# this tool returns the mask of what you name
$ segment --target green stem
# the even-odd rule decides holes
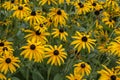
[[[50,75],[52,67],[51,65],[48,70],[47,76],[47,80],[50,80]]]
[[[26,78],[26,80],[29,80],[29,69],[27,69]]]

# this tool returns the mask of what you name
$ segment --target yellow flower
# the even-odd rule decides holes
[[[11,10],[17,3],[18,5],[18,0],[8,0],[10,1],[5,1],[2,6],[3,8],[7,10]]]
[[[100,30],[98,31],[97,32],[95,36],[96,40],[99,45],[104,45],[108,42],[109,42],[110,39],[108,35],[107,31]]]
[[[104,65],[101,65],[105,68],[97,72],[102,75],[100,76],[99,80],[120,80],[120,78],[117,76],[120,75],[120,73],[116,73],[116,71],[114,71],[112,67],[112,70],[111,70]]]
[[[17,58],[19,57],[15,57],[12,55],[5,55],[1,57],[0,58],[0,70],[2,73],[3,71],[5,75],[9,70],[12,74],[13,73],[15,72],[17,67],[19,68],[20,66],[17,64],[21,61]]]
[[[42,42],[42,44],[44,44],[49,41],[47,39],[46,36],[49,36],[49,33],[47,32],[40,32],[38,29],[37,31],[31,30],[25,30],[25,32],[30,33],[24,37],[27,38],[31,40],[31,39],[35,39],[34,40]]]
[[[6,80],[5,74],[4,76],[1,72],[0,75],[0,80]]]
[[[11,46],[12,42],[11,42],[4,40],[0,40],[0,47],[9,46]]]
[[[120,46],[120,37],[118,40],[116,37],[115,41],[110,42],[109,46],[107,47],[109,48],[111,53],[114,55],[120,56],[120,48],[119,50]]]
[[[89,75],[91,71],[91,68],[89,64],[88,66],[88,64],[84,62],[80,62],[80,63],[74,65],[75,69],[74,67],[74,73],[76,74],[83,75],[87,74],[85,75]]]
[[[88,52],[89,54],[91,49],[94,50],[94,47],[91,45],[95,45],[95,42],[96,40],[90,38],[89,35],[86,35],[81,33],[77,31],[76,32],[75,36],[73,36],[71,37],[77,40],[74,40],[71,44],[71,45],[75,45],[74,49],[75,48],[79,48],[77,50],[78,52],[81,51],[82,47],[83,49],[87,48],[88,50]]]
[[[90,7],[91,8],[89,3],[83,3],[77,0],[74,4],[74,5],[76,8],[76,13],[79,14],[85,14],[90,11]]]
[[[49,5],[52,3],[57,4],[55,0],[42,0],[38,3],[42,5],[43,5],[47,3]]]
[[[70,2],[70,0],[58,0],[59,4],[65,3],[65,1],[68,5]]]
[[[14,49],[13,50],[12,46],[3,46],[5,47],[0,47],[0,55],[4,55],[9,54],[10,55],[11,54],[12,56]]]
[[[67,56],[67,52],[66,54],[64,47],[63,49],[61,44],[58,48],[55,44],[53,48],[51,45],[47,45],[49,46],[46,48],[46,56],[44,57],[48,58],[49,56],[48,62],[47,60],[47,64],[51,63],[51,65],[55,65],[55,66],[59,65],[60,66],[63,62],[64,64],[64,59],[68,58],[65,56]]]
[[[47,23],[48,22],[45,21],[41,22],[37,24],[36,24],[32,27],[37,31],[41,32],[45,32],[48,28],[47,27]]]
[[[55,27],[57,27],[59,23],[61,26],[63,25],[66,25],[66,20],[68,19],[67,14],[66,12],[65,14],[65,11],[58,8],[51,8],[50,11],[51,11],[48,15],[51,19],[52,20]]]
[[[89,5],[90,4],[92,12],[94,10],[98,10],[102,9],[102,4],[101,6],[97,0],[88,0]]]
[[[116,0],[106,0],[106,4],[105,5],[109,7],[112,6],[112,8],[114,8],[118,7],[118,4]]]
[[[55,31],[51,33],[53,34],[51,35],[55,35],[52,37],[60,37],[60,39],[66,41],[66,36],[68,36],[68,34],[65,30],[64,28],[56,29],[54,28],[53,30]]]
[[[70,75],[65,77],[70,80],[84,80],[82,79],[83,77],[83,76],[79,74],[73,74],[75,75],[71,74]]]
[[[42,62],[44,57],[44,46],[41,44],[42,43],[37,41],[36,43],[36,41],[32,39],[31,41],[29,40],[26,41],[28,42],[26,46],[21,47],[20,49],[25,49],[20,53],[22,54],[19,54],[24,56],[24,58],[28,58],[30,61],[33,60],[36,62]]]
[[[115,19],[115,18],[108,17],[104,17],[102,20],[105,24],[112,28],[113,28],[116,20]]]
[[[41,15],[40,14],[39,12],[35,11],[31,11],[31,13],[29,13],[28,17],[25,18],[25,21],[29,21],[30,25],[34,25],[43,21],[44,19],[45,21],[45,17]]]
[[[17,17],[18,19],[22,19],[28,16],[29,14],[30,9],[25,5],[27,4],[20,4],[16,6],[11,10],[14,10],[13,17]]]
[[[0,25],[5,26],[11,25],[12,23],[13,22],[9,19],[4,19],[6,20],[0,21]]]

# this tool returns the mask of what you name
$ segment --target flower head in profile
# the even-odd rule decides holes
[[[55,27],[59,26],[58,25],[59,23],[62,27],[62,25],[66,25],[66,20],[68,19],[67,14],[64,10],[57,8],[51,8],[50,11],[51,11],[48,15],[51,19],[52,20]]]
[[[80,63],[74,65],[75,69],[74,67],[74,72],[75,74],[86,75],[84,74],[89,75],[91,71],[91,66],[88,64],[84,62],[80,62]]]
[[[97,40],[91,39],[89,35],[83,34],[77,31],[76,32],[75,36],[73,36],[71,37],[75,39],[71,44],[71,45],[75,45],[74,48],[77,48],[78,52],[81,51],[82,47],[83,49],[87,48],[89,53],[90,53],[91,49],[93,50],[94,49],[93,45],[95,45],[95,41]]]
[[[1,57],[0,58],[0,71],[4,73],[5,74],[9,72],[9,70],[12,74],[13,73],[17,70],[15,69],[20,67],[21,66],[17,63],[20,63],[20,61],[18,57],[14,57],[13,55],[5,55]]]
[[[44,57],[44,46],[40,43],[42,42],[35,41],[33,38],[30,42],[30,40],[27,40],[27,45],[21,47],[21,49],[24,49],[21,53],[20,55],[25,57],[23,58],[28,58],[30,61],[33,60],[36,62],[42,62]]]
[[[51,63],[51,65],[55,65],[55,66],[59,65],[60,66],[63,62],[64,64],[64,59],[68,58],[67,57],[67,52],[66,54],[64,47],[63,49],[61,44],[60,46],[54,45],[54,47],[50,45],[49,44],[48,47],[46,47],[45,51],[46,49],[46,53],[45,57],[48,58],[49,58],[47,62],[47,64]]]

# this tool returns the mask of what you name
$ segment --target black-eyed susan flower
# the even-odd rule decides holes
[[[55,27],[59,26],[58,25],[59,23],[62,27],[62,25],[66,25],[66,20],[68,19],[67,14],[64,10],[57,8],[51,8],[50,11],[51,11],[48,15],[51,19],[52,20]]]
[[[105,5],[109,7],[112,6],[112,8],[114,8],[118,7],[118,5],[117,0],[106,0],[106,4]]]
[[[29,13],[28,18],[27,16],[24,20],[29,22],[31,24],[29,25],[34,25],[43,21],[44,19],[45,21],[45,17],[43,16],[38,12],[34,10],[33,10]]]
[[[45,32],[40,32],[39,30],[35,31],[36,30],[26,30],[24,31],[30,34],[28,34],[24,37],[31,40],[32,39],[33,39],[37,41],[43,42],[41,43],[44,44],[49,41],[47,40],[46,36],[49,36],[49,33],[44,31]]]
[[[83,76],[79,74],[69,74],[71,75],[65,77],[69,80],[82,80]]]
[[[53,21],[51,18],[47,18],[46,25],[48,27],[50,27],[52,25]]]
[[[0,75],[0,80],[6,80],[5,74],[4,76],[1,72]]]
[[[33,60],[35,61],[33,62],[42,62],[44,57],[44,46],[40,43],[42,42],[35,41],[33,38],[30,42],[30,40],[27,40],[27,45],[21,47],[20,49],[25,49],[20,53],[22,54],[19,54],[24,56],[24,58],[28,58],[30,61]]]
[[[13,6],[15,7],[11,10],[14,10],[13,17],[17,17],[18,19],[22,19],[28,16],[29,14],[30,9],[25,5],[27,4],[20,4],[16,6]]]
[[[109,17],[103,17],[102,20],[106,25],[109,25],[107,26],[113,28],[115,24],[116,20],[115,22],[115,18]]]
[[[120,39],[116,40],[118,39],[116,37],[115,41],[110,42],[110,43],[108,47],[113,55],[115,55],[120,56],[120,48],[119,50],[120,46]]]
[[[92,10],[98,10],[102,9],[102,4],[101,6],[97,0],[88,0],[89,5],[90,3],[91,9]]]
[[[90,5],[90,4],[86,2],[84,3],[78,0],[74,2],[76,3],[72,4],[76,7],[76,13],[79,14],[85,14],[90,11],[91,6]]]
[[[42,5],[43,5],[47,3],[49,5],[52,3],[57,4],[55,0],[42,0],[38,3]]]
[[[11,46],[13,43],[6,40],[0,40],[0,47],[9,46]]]
[[[96,34],[95,36],[96,38],[97,43],[100,45],[105,45],[110,39],[108,35],[108,32],[107,31],[99,30]]]
[[[48,28],[46,24],[47,24],[46,21],[42,21],[44,22],[41,22],[37,24],[36,24],[32,27],[37,31],[41,32],[45,32]]]
[[[9,54],[10,55],[11,54],[12,56],[14,49],[13,50],[12,46],[3,46],[5,47],[0,47],[0,55],[4,55]]]
[[[13,55],[5,55],[1,57],[0,58],[0,71],[3,72],[4,72],[4,74],[8,73],[10,71],[12,73],[13,73],[17,70],[15,69],[20,67],[21,66],[17,63],[20,63],[20,61],[18,57],[14,57]]]
[[[78,52],[81,51],[82,47],[83,49],[87,48],[88,49],[88,53],[90,53],[91,49],[94,50],[93,44],[94,46],[95,44],[96,39],[95,41],[95,39],[91,39],[89,35],[85,35],[83,32],[83,34],[77,31],[76,32],[75,36],[73,36],[71,37],[75,39],[71,44],[71,45],[75,45],[74,48],[77,48]]]
[[[9,19],[4,19],[6,20],[0,21],[0,25],[5,26],[11,25],[12,23],[13,22]]]
[[[114,71],[113,67],[112,70],[111,70],[104,65],[101,65],[105,68],[97,72],[102,75],[100,76],[99,80],[120,80],[120,78],[118,77],[120,74],[120,73],[116,73],[116,71]]]
[[[70,2],[70,0],[58,0],[58,3],[61,4],[66,2],[68,5]]]
[[[11,10],[17,3],[18,5],[18,0],[8,0],[10,1],[5,1],[2,6],[3,8],[7,10]]]
[[[54,47],[50,45],[49,44],[47,48],[46,46],[46,53],[45,57],[48,58],[49,58],[47,62],[47,64],[51,63],[51,65],[55,65],[55,66],[59,65],[60,66],[63,62],[64,64],[64,59],[68,58],[67,57],[67,52],[66,54],[64,47],[63,49],[61,44],[60,46],[54,45]]]
[[[25,2],[26,4],[30,2],[30,0],[24,0],[24,4]]]
[[[74,67],[74,72],[75,74],[86,75],[84,74],[89,75],[91,71],[91,66],[88,64],[84,62],[80,62],[80,63],[74,65],[75,69]]]
[[[68,34],[65,30],[65,29],[61,27],[60,29],[55,29],[57,28],[52,29],[55,31],[51,33],[53,34],[51,35],[55,35],[52,37],[60,37],[60,39],[66,41],[66,36],[67,38]]]

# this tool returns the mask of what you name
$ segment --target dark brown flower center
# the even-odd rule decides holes
[[[85,6],[81,3],[78,3],[79,7],[82,8]]]
[[[49,18],[49,22],[52,22],[51,18],[50,20]]]
[[[91,4],[94,6],[96,6],[96,3]]]
[[[97,10],[93,13],[97,16],[101,13],[99,12],[101,11]]]
[[[36,47],[33,43],[31,46],[30,44],[30,49],[35,50]]]
[[[117,21],[117,17],[113,17],[112,20]]]
[[[86,67],[84,63],[82,63],[81,66],[81,68],[85,68]]]
[[[11,1],[11,3],[14,3],[16,1],[12,0]]]
[[[62,13],[61,10],[58,10],[57,13],[59,15],[63,14]]]
[[[9,58],[8,58],[4,61],[8,64],[11,63],[11,59]]]
[[[31,14],[32,16],[36,16],[36,12],[34,11],[32,11]]]
[[[63,27],[62,29],[61,27],[59,30],[60,33],[63,33],[64,31]]]
[[[38,25],[42,28],[43,26],[43,24]]]
[[[87,40],[88,40],[86,36],[83,36],[82,39],[83,42],[87,42]]]
[[[7,47],[3,47],[3,51],[6,51],[4,50],[8,51],[8,48]]]
[[[19,6],[18,9],[19,10],[23,10],[23,6]]]
[[[114,75],[113,74],[110,78],[112,79],[110,80],[116,80],[116,76]]]
[[[36,31],[36,35],[40,35],[42,33],[38,31],[40,30]]]
[[[5,45],[4,44],[2,41],[0,44],[1,47]]]
[[[59,51],[58,50],[54,50],[53,54],[55,55],[59,55]]]

